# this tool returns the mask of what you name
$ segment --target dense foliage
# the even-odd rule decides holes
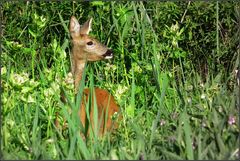
[[[3,107],[1,111],[1,158],[6,159],[168,159],[239,159],[239,116],[238,112],[239,102],[239,87],[236,82],[235,70],[239,69],[240,49],[240,5],[238,1],[226,2],[173,2],[141,1],[117,2],[113,1],[107,2],[98,1],[88,2],[5,2],[1,3],[2,42],[1,65],[1,99]],[[85,22],[88,18],[93,17],[93,23],[91,35],[114,50],[114,59],[109,61],[101,61],[87,64],[85,87],[97,86],[106,89],[112,93],[120,106],[123,114],[123,119],[117,132],[107,136],[101,140],[89,138],[85,144],[76,132],[77,124],[73,121],[68,120],[68,128],[59,130],[53,125],[57,111],[61,118],[68,117],[67,108],[74,108],[63,104],[60,100],[60,91],[62,87],[74,104],[73,91],[73,85],[63,82],[70,70],[70,55],[71,47],[69,31],[69,20],[72,15],[76,16],[81,23]]]

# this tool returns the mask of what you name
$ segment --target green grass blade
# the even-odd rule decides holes
[[[202,143],[201,139],[202,139],[201,133],[200,133],[197,138],[197,142],[198,148],[197,146],[198,154],[198,160],[203,160],[202,155]]]
[[[62,25],[65,30],[66,33],[69,33],[69,30],[64,20],[63,19],[62,15],[58,12],[58,15]]]
[[[179,156],[172,152],[166,151],[168,150],[161,149],[161,152],[167,156],[170,158],[168,159],[170,159],[173,160],[171,159],[178,160],[185,160],[183,158]]]
[[[186,150],[187,155],[187,159],[192,160],[194,160],[193,150],[192,143],[192,133],[191,128],[189,122],[189,117],[184,111],[183,115],[183,119],[184,123],[183,128],[185,136]]]

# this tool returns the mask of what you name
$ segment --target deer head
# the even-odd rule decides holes
[[[72,59],[71,57],[72,63],[72,73],[75,78],[75,90],[78,89],[78,85],[81,79],[83,70],[86,62],[89,61],[96,61],[104,59],[110,59],[114,56],[111,50],[91,36],[89,36],[89,32],[91,31],[92,19],[93,18],[88,19],[81,27],[77,19],[73,16],[72,15],[70,22],[70,29],[69,27],[71,38],[72,36],[72,43],[73,47],[72,48]]]

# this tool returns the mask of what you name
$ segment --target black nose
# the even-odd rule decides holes
[[[113,53],[109,48],[104,55],[103,53],[104,58],[105,57],[113,57]]]

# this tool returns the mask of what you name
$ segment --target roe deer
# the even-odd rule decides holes
[[[112,51],[102,44],[95,39],[88,35],[91,29],[92,18],[87,21],[81,26],[76,18],[73,15],[70,20],[70,25],[69,29],[72,40],[72,50],[71,59],[72,65],[71,70],[74,80],[74,84],[75,96],[78,92],[79,85],[81,81],[84,68],[87,61],[96,61],[106,59],[112,59],[113,55]],[[94,88],[94,91],[96,100],[98,115],[98,119],[97,121],[100,127],[98,132],[99,136],[103,136],[106,131],[110,131],[113,128],[117,128],[117,122],[112,120],[112,116],[121,111],[120,110],[114,99],[115,98],[106,91],[106,90],[98,88]],[[84,89],[83,93],[83,97],[81,105],[79,112],[79,116],[82,123],[85,128],[86,122],[86,110],[84,102],[86,102],[90,96],[90,89]],[[92,103],[90,114],[90,123],[94,128],[93,121],[93,110],[94,108]],[[87,135],[89,135],[89,128],[87,131]],[[94,102],[94,97],[92,97],[92,102]]]

